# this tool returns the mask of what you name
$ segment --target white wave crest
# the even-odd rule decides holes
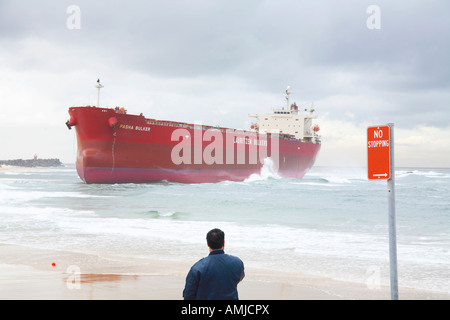
[[[267,180],[271,178],[274,179],[279,179],[281,178],[276,171],[274,163],[272,159],[268,157],[264,159],[264,163],[259,174],[254,174],[250,175],[247,179],[244,180],[244,182],[248,182],[261,181]]]

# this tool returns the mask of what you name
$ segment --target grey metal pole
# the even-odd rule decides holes
[[[395,198],[395,178],[394,155],[394,124],[389,122],[390,132],[390,158],[391,178],[387,181],[388,193],[388,203],[389,237],[390,265],[390,278],[391,296],[391,300],[398,300],[398,284],[397,261],[397,255],[396,232],[396,221]]]

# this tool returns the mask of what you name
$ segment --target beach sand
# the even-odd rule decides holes
[[[36,299],[51,300],[174,300],[181,300],[185,277],[192,262],[159,261],[144,259],[126,259],[122,257],[110,257],[106,258],[93,255],[57,251],[41,250],[18,246],[0,245],[0,300],[32,300]],[[245,278],[238,286],[240,300],[390,300],[390,290],[387,286],[376,289],[368,289],[366,285],[337,281],[331,279],[309,276],[301,273],[281,274],[275,271],[259,270],[247,268]],[[450,294],[400,288],[398,297],[405,300],[418,299],[449,300]]]
[[[22,170],[26,168],[17,167],[7,166],[1,166],[0,164],[0,171],[9,171]]]

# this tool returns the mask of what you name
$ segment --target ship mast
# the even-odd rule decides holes
[[[287,105],[286,110],[288,111],[290,110],[289,99],[289,95],[291,94],[290,90],[290,86],[287,86],[287,89],[285,91],[286,97],[285,95]]]
[[[97,105],[98,109],[100,106],[100,89],[104,87],[104,86],[100,84],[100,80],[98,78],[96,87],[98,90]]]

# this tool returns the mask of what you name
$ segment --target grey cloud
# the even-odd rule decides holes
[[[234,77],[249,83],[254,90],[275,93],[289,84],[300,100],[325,100],[338,95],[356,96],[363,95],[381,102],[376,112],[360,105],[337,106],[330,104],[321,107],[337,117],[342,117],[348,111],[355,115],[355,120],[376,119],[379,111],[386,112],[403,125],[428,124],[446,127],[449,114],[447,98],[450,85],[450,66],[447,61],[450,54],[449,33],[450,21],[447,17],[450,5],[446,0],[430,2],[418,1],[376,1],[381,9],[381,30],[370,30],[366,28],[367,8],[373,1],[352,0],[348,1],[94,1],[46,1],[32,2],[2,1],[0,5],[0,41],[16,42],[31,37],[44,40],[60,48],[65,57],[56,57],[51,61],[42,61],[45,57],[37,55],[32,59],[18,60],[17,65],[27,62],[26,67],[51,69],[52,64],[72,62],[74,68],[95,69],[96,65],[104,64],[121,72],[137,72],[165,78]],[[81,30],[68,30],[65,25],[67,17],[66,8],[72,4],[78,4],[81,10]],[[427,100],[436,112],[430,112],[424,106]]]

